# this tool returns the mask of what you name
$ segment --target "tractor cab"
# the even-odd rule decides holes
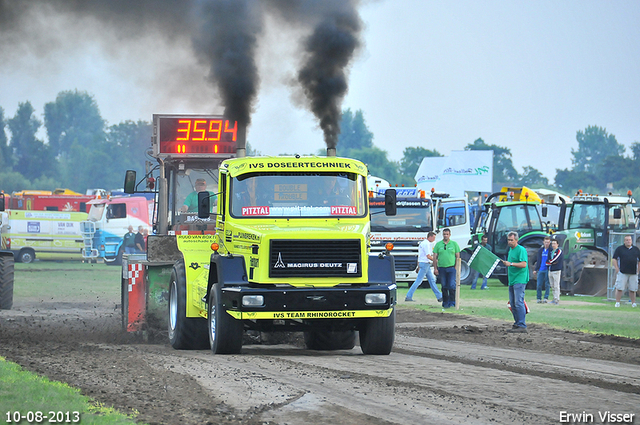
[[[507,236],[509,232],[515,231],[521,237],[532,232],[544,232],[541,218],[535,204],[515,203],[497,203],[487,216],[488,220],[486,231],[488,237],[488,242],[494,249],[494,253],[501,257],[506,256],[509,249],[507,242]]]
[[[492,193],[484,203],[483,209],[479,214],[472,232],[472,244],[479,242],[481,236],[486,235],[493,253],[502,259],[506,259],[509,249],[506,236],[513,231],[517,232],[519,236],[519,244],[526,248],[529,256],[529,261],[533,265],[536,260],[537,249],[542,245],[544,237],[547,236],[548,227],[544,221],[546,211],[541,200],[533,190],[523,187],[521,188],[503,188],[501,192]],[[507,270],[500,263],[493,273],[503,283],[507,284]],[[531,266],[530,273],[534,270]]]
[[[609,194],[605,196],[590,194],[585,194],[579,191],[572,199],[566,222],[566,229],[561,229],[553,235],[558,241],[563,250],[565,261],[560,285],[563,292],[575,294],[600,296],[607,293],[607,279],[609,236],[611,232],[622,233],[635,233],[635,217],[632,206],[635,202],[630,191],[626,196]]]
[[[188,160],[182,159],[178,161],[165,160],[165,172],[168,189],[167,231],[205,230],[210,227],[212,231],[215,223],[214,217],[198,218],[198,192],[208,192],[211,208],[210,213],[214,212],[218,197],[218,161]]]
[[[608,242],[608,232],[622,232],[635,230],[635,218],[631,203],[626,197],[614,196],[583,195],[581,194],[574,197],[567,224],[567,230],[580,230],[585,233],[590,233],[595,235],[595,246],[605,249]]]

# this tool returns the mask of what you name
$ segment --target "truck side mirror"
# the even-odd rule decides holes
[[[198,218],[209,218],[210,212],[210,195],[208,191],[198,192]]]
[[[622,210],[619,208],[615,208],[613,212],[614,219],[621,219],[622,217]]]
[[[124,192],[128,194],[132,194],[135,193],[136,177],[136,171],[134,170],[127,170],[125,175],[124,188]]]
[[[545,217],[546,218],[548,214],[548,207],[544,206],[542,208],[542,217]]]
[[[396,189],[386,189],[385,192],[385,215],[390,216],[395,216],[397,213],[397,207],[396,202],[397,198]]]

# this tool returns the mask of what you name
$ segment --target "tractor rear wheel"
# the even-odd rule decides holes
[[[13,300],[14,276],[14,260],[13,255],[0,255],[0,310],[7,310],[12,308]]]

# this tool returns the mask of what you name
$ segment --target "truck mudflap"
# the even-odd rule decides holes
[[[144,263],[147,257],[143,255],[131,255],[126,257],[123,262],[121,297],[122,321],[123,329],[129,332],[137,332],[143,330],[146,324],[147,294],[147,287],[145,279],[146,269]]]

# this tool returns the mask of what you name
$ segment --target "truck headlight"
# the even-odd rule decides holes
[[[259,307],[264,305],[264,296],[262,295],[245,295],[242,299],[242,305],[246,307]]]
[[[365,295],[365,303],[368,304],[384,304],[387,302],[387,298],[385,293],[371,293]]]

